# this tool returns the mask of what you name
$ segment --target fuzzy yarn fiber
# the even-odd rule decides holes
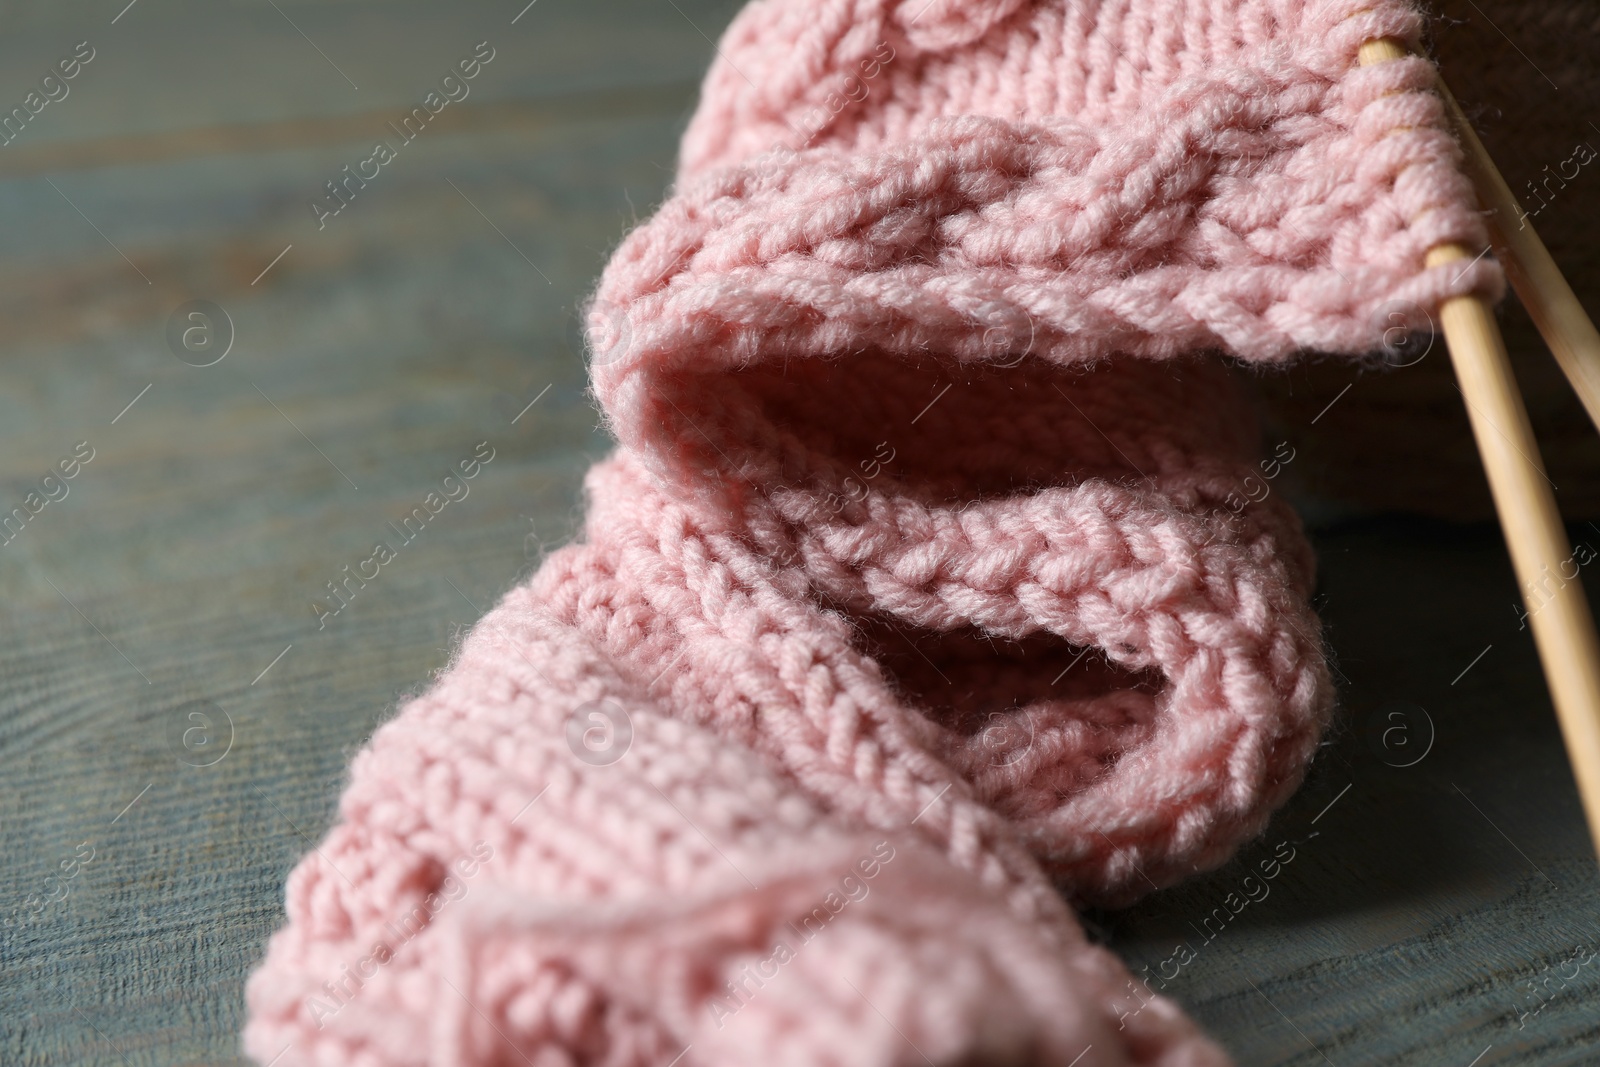
[[[1228,1059],[1169,1002],[1138,989],[1116,958],[1087,942],[1066,901],[1118,903],[1224,861],[1291,794],[1314,750],[1333,698],[1309,597],[1313,562],[1293,514],[1274,497],[1250,504],[1244,482],[1269,470],[1229,368],[1202,349],[1267,361],[1307,348],[1358,354],[1381,344],[1385,303],[1500,290],[1494,264],[1426,270],[1430,246],[1485,239],[1421,60],[1357,69],[1363,39],[1417,39],[1421,19],[1408,5],[1380,0],[909,0],[757,0],[729,28],[684,141],[678,190],[612,257],[590,311],[594,390],[622,447],[589,473],[587,529],[478,623],[435,688],[407,704],[355,759],[336,825],[288,878],[287,920],[249,984],[248,1054],[277,1064],[799,1065],[1217,1065]]]

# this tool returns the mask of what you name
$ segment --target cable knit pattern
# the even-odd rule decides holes
[[[589,473],[586,531],[480,621],[433,690],[407,704],[356,759],[335,827],[288,879],[287,921],[249,985],[248,1053],[276,1064],[977,1065],[1221,1067],[1228,1059],[1170,1003],[1138,987],[1114,956],[1086,942],[1067,901],[1117,904],[1226,860],[1296,788],[1333,701],[1310,596],[1314,564],[1292,511],[1258,489],[1293,453],[1264,458],[1231,369],[1198,349],[1271,360],[1303,347],[1355,353],[1378,344],[1377,306],[1499,288],[1495,266],[1427,272],[1420,257],[1432,243],[1482,240],[1421,61],[1354,70],[1362,38],[1417,36],[1417,15],[1401,3],[953,0],[757,0],[730,28],[685,141],[679,191],[615,253],[589,311],[595,392],[622,447]]]
[[[1121,352],[1160,356],[1212,346],[1249,359],[1278,359],[1302,348],[1356,354],[1379,348],[1392,301],[1432,312],[1445,297],[1474,291],[1498,298],[1505,283],[1496,263],[1425,267],[1426,252],[1447,240],[1482,248],[1488,241],[1424,59],[1357,68],[1360,43],[1383,35],[1416,43],[1421,17],[1407,4],[1366,0],[1106,0],[1066,3],[840,0],[751,4],[729,29],[684,142],[684,189],[622,253],[638,272],[614,270],[601,299],[620,309],[644,297],[635,326],[721,320],[710,358],[762,344],[838,344],[823,324],[847,320],[854,338],[912,352],[974,323],[1031,322],[1035,353],[1060,360]],[[711,310],[715,292],[731,286],[749,297]]]

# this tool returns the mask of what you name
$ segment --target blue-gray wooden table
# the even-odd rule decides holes
[[[622,233],[666,192],[677,138],[732,4],[711,0],[198,3],[184,0],[0,2],[0,115],[46,89],[52,96],[0,149],[0,516],[20,513],[0,536],[0,1064],[237,1063],[243,980],[282,916],[282,878],[328,825],[348,758],[403,696],[427,686],[464,627],[575,529],[581,471],[609,447],[588,398],[573,311]],[[1382,515],[1306,493],[1323,567],[1319,602],[1335,649],[1344,711],[1301,793],[1239,862],[1121,912],[1086,915],[1091,930],[1193,1012],[1244,1064],[1572,1064],[1600,1062],[1600,881],[1496,528]],[[485,440],[495,460],[335,617],[320,619],[309,606]],[[335,214],[320,219],[310,204],[480,44],[492,52],[462,100],[450,103]],[[1304,446],[1306,469],[1338,464],[1337,451],[1284,408],[1274,418]],[[1338,369],[1296,394],[1313,411],[1332,395]],[[1245,878],[1273,853],[1292,855],[1265,884]],[[1460,34],[1497,32],[1463,4]],[[1571,533],[1600,550],[1600,530],[1575,521]],[[1493,107],[1494,84],[1467,99]]]

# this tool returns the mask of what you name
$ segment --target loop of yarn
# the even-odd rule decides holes
[[[1222,861],[1259,829],[1298,783],[1331,705],[1331,688],[1306,597],[1311,568],[1292,513],[1266,505],[1235,521],[1218,504],[1242,473],[1190,472],[1164,480],[1161,492],[1099,481],[952,509],[882,490],[840,515],[815,491],[786,490],[752,506],[742,528],[700,521],[704,508],[663,493],[637,463],[621,456],[590,473],[590,543],[552,558],[535,586],[556,613],[650,677],[665,675],[674,706],[765,754],[837,810],[885,829],[909,825],[998,890],[1011,891],[1039,860],[1079,899],[1118,903]],[[918,632],[974,629],[1010,642],[1046,634],[1077,648],[1094,649],[1130,675],[1153,670],[1162,679],[1155,693],[1115,689],[1090,697],[1039,700],[1012,712],[1030,743],[999,761],[982,736],[939,727],[899,695],[841,617],[822,608],[816,596],[856,616],[883,615]]]
[[[892,20],[910,43],[921,51],[936,52],[970,44],[1018,9],[1025,0],[903,0],[893,7]]]

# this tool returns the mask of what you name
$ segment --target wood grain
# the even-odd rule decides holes
[[[0,100],[24,90],[59,50],[89,36],[102,51],[66,99],[0,155],[0,322],[0,505],[11,508],[79,440],[97,455],[0,555],[0,919],[11,917],[84,842],[95,854],[36,920],[0,927],[0,1064],[232,1064],[236,1059],[244,980],[281,917],[282,877],[328,825],[349,756],[396,705],[446,664],[458,632],[572,532],[582,470],[609,446],[587,397],[570,314],[617,240],[667,189],[676,139],[731,4],[541,0],[512,28],[521,4],[279,3],[362,88],[353,92],[269,5],[140,2],[111,27],[112,7],[27,4],[0,42]],[[1323,599],[1347,710],[1306,784],[1263,841],[1298,840],[1296,859],[1168,987],[1245,1064],[1470,1064],[1569,1064],[1582,1063],[1599,1038],[1600,971],[1592,967],[1517,1029],[1520,987],[1580,942],[1600,948],[1593,908],[1597,885],[1572,784],[1496,530],[1369,518],[1318,529]],[[305,201],[363,145],[366,118],[404,107],[465,47],[490,35],[500,52],[468,103],[502,119],[431,130],[323,232],[316,231]],[[320,632],[308,601],[482,439],[497,458],[343,613]],[[1248,872],[1242,860],[1124,912],[1086,918],[1135,968],[1159,965]],[[235,321],[235,348],[204,370],[178,362],[163,338],[169,313],[193,298],[218,302]],[[1437,734],[1426,758],[1409,768],[1368,734],[1397,700],[1426,708]],[[232,748],[210,767],[179,743],[193,700],[214,702],[232,722]],[[1573,528],[1573,538],[1600,548],[1600,530]]]

